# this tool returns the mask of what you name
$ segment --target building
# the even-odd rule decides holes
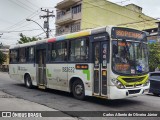
[[[147,38],[149,43],[156,43],[158,40],[158,28],[150,28],[152,29],[148,29],[144,30],[148,33],[148,37]]]
[[[157,26],[158,27],[144,30],[145,31],[148,33],[148,37],[147,38],[149,43],[153,43],[160,42],[160,22],[156,22]]]
[[[4,65],[0,65],[0,70],[4,71],[8,71],[9,61],[9,47],[11,46],[5,45],[1,46],[0,47],[0,51],[2,51],[6,56],[6,61],[2,64]]]
[[[109,25],[115,25],[120,26],[133,28],[141,30],[153,28],[156,28],[157,26],[155,22],[159,21],[155,19],[145,15],[142,11],[142,8],[134,4],[130,4],[125,6],[121,6],[111,2],[104,0],[63,0],[63,1],[57,4],[56,7],[57,11],[56,24],[56,35],[60,35],[72,32],[75,32],[86,29],[98,27]]]

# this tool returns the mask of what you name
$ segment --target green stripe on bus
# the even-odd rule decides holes
[[[87,75],[87,79],[89,82],[90,78],[90,70],[83,70],[83,73]]]
[[[47,71],[47,77],[51,77],[52,76],[49,72],[49,69],[47,69],[46,73]]]

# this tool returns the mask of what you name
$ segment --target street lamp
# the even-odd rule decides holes
[[[31,21],[35,23],[41,27],[42,29],[46,34],[46,37],[47,35],[47,33],[41,25],[35,21],[30,19],[26,19],[26,21]],[[49,37],[47,37],[47,38],[48,38]]]

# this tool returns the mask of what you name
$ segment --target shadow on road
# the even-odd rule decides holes
[[[149,96],[158,97],[160,97],[160,96],[152,94],[153,93],[149,93],[145,95]]]
[[[108,100],[92,97],[87,97],[87,99],[86,100],[90,102],[98,104],[103,105],[114,108],[127,106],[138,105],[139,104],[140,106],[141,102],[142,101],[137,101],[133,99],[124,99],[112,100]]]
[[[83,102],[89,102],[95,104],[97,104],[105,106],[114,108],[128,106],[137,105],[141,105],[142,103],[143,102],[130,98],[131,99],[126,99],[110,100],[104,99],[93,97],[89,97],[87,96]],[[44,90],[38,89],[39,88],[34,86],[33,89],[29,89],[24,86],[26,85],[22,84],[13,84],[13,85],[21,87],[25,87],[23,88],[26,89],[25,92],[30,92],[34,90],[35,91],[44,92],[41,95],[46,95],[44,94],[48,95],[46,94],[53,95],[51,94],[57,95],[63,97],[67,97],[65,98],[63,99],[71,99],[75,101],[75,102],[79,102],[79,100],[74,99],[73,95],[70,93],[57,90],[49,89]],[[38,96],[40,95],[36,95],[35,97]]]

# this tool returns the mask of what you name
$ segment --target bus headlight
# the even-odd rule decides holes
[[[145,84],[143,84],[144,87],[149,85],[150,83],[149,79]]]
[[[125,88],[122,84],[121,82],[114,78],[113,77],[112,82],[117,88],[121,89]]]

